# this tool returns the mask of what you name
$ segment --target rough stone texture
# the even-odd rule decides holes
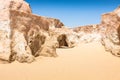
[[[0,0],[0,11],[3,10],[8,9],[12,10],[16,10],[28,13],[31,13],[32,12],[30,7],[28,3],[27,3],[23,0]]]
[[[11,23],[10,18],[10,11],[8,10],[14,10],[23,11],[27,13],[31,13],[31,8],[30,10],[29,4],[28,4],[22,0],[0,0],[0,60],[4,60],[9,62],[13,59],[11,59],[12,56],[10,55],[12,55],[11,51],[12,53],[11,48],[11,32],[10,21]]]
[[[100,41],[101,39],[101,29],[99,25],[89,25],[85,26],[81,26],[73,29],[73,31],[77,33],[79,40],[79,42],[83,42],[86,43],[96,41]]]
[[[9,15],[9,11],[5,10],[0,10],[0,18],[1,16],[0,21],[0,60],[9,61],[10,61],[10,58],[9,58],[11,54],[10,45],[11,45],[10,32],[11,32],[10,27],[10,22]]]
[[[62,23],[58,20],[57,19],[49,18],[38,16],[31,14],[15,11],[10,11],[11,15],[10,14],[11,18],[11,28],[12,30],[16,29],[17,30],[23,34],[25,39],[26,40],[23,40],[28,42],[24,42],[26,46],[28,43],[32,51],[32,55],[36,55],[40,54],[41,55],[45,54],[46,56],[50,55],[48,56],[56,56],[56,48],[55,46],[56,44],[53,39],[53,35],[50,34],[50,32],[53,33],[53,30],[51,29],[56,28],[61,28],[62,25],[63,27],[63,23]],[[46,51],[46,52],[43,50],[49,50],[49,52]],[[55,40],[56,42],[58,41],[56,40]],[[19,44],[18,41],[17,44]],[[40,52],[37,52],[38,51]]]
[[[84,43],[94,41],[98,40],[96,41],[101,41],[101,43],[105,46],[105,50],[110,52],[114,55],[116,56],[120,56],[120,7],[117,8],[117,9],[112,12],[108,13],[102,15],[102,19],[100,24],[96,25],[83,26],[76,28],[73,29],[73,31],[75,31],[79,37],[79,41],[82,42],[86,42]]]
[[[112,52],[113,55],[120,56],[120,7],[118,7],[115,11],[102,15],[102,20],[101,24],[96,25],[92,25],[82,26],[72,29],[66,28],[62,22],[59,21],[61,20],[56,19],[39,16],[32,14],[32,12],[28,3],[27,3],[23,0],[0,0],[0,47],[0,61],[3,61],[3,63],[10,62],[16,60],[20,62],[26,62],[30,63],[30,62],[34,61],[34,60],[36,56],[41,56],[54,57],[58,56],[56,52],[56,48],[64,48],[66,47],[71,48],[77,46],[79,42],[84,42],[86,43],[94,41],[101,41],[101,42],[105,47],[106,50]]]
[[[0,3],[4,2],[2,3],[5,4],[0,7],[0,17],[1,15],[0,24],[0,60],[5,60],[3,61],[11,62],[15,60],[19,61],[20,62],[26,62],[30,63],[30,62],[34,61],[34,56],[46,54],[43,56],[56,56],[56,44],[52,39],[52,35],[51,37],[49,29],[59,28],[63,28],[61,27],[65,24],[62,23],[57,19],[50,18],[38,16],[31,13],[31,8],[30,10],[29,4],[28,4],[22,0],[4,0],[6,1],[1,0]],[[51,44],[48,45],[48,42],[49,44],[51,40]],[[57,43],[57,40],[56,41]],[[45,51],[46,50],[48,51]]]
[[[50,37],[46,37],[45,43],[43,44],[36,54],[38,56],[39,55],[40,56],[53,57],[57,57],[56,48],[58,46],[57,42],[58,43],[55,36],[48,36]]]
[[[116,56],[120,56],[120,7],[117,8],[117,9],[112,12],[108,13],[102,15],[102,19],[100,24],[96,25],[91,25],[78,27],[73,29],[74,33],[75,31],[79,37],[79,42],[86,42],[84,43],[94,41],[98,40],[96,41],[101,41],[101,43],[105,46],[105,50],[110,52],[114,55]]]
[[[19,12],[20,11],[11,10],[10,13],[11,13],[10,15],[11,23],[10,21],[11,25],[12,34],[11,36],[12,40],[12,44],[16,44],[11,48],[16,48],[11,50],[15,53],[19,55],[16,55],[18,61],[21,62],[21,61],[24,62],[30,62],[34,60],[34,57],[33,56],[41,55],[44,56],[54,56],[58,55],[56,53],[56,42],[55,44],[53,39],[52,41],[52,36],[50,34],[50,29],[58,27],[61,27],[61,23],[63,25],[60,21],[56,19],[43,17],[34,15],[29,13]],[[16,36],[15,35],[20,37],[13,37]],[[18,38],[22,38],[22,40],[20,39]],[[22,55],[22,59],[21,57]],[[25,59],[26,57],[26,61]],[[17,33],[18,32],[20,33]],[[13,40],[14,39],[16,40]]]
[[[115,11],[105,14],[102,15],[102,18],[101,27],[105,28],[105,31],[102,36],[102,43],[105,47],[106,50],[111,52],[113,55],[120,56],[120,7],[118,7]]]
[[[0,21],[0,60],[10,61],[9,60],[9,58],[11,54],[10,46],[11,44],[10,35],[10,30],[11,32],[10,27],[9,23],[11,22],[8,21]]]
[[[66,47],[71,48],[76,46],[78,42],[78,37],[76,33],[71,29],[64,27],[62,28],[57,28],[52,31],[54,31],[54,35],[56,35],[58,43],[58,47],[61,48],[62,47]]]

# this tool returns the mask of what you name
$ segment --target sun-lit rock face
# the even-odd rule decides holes
[[[78,27],[73,29],[74,33],[75,31],[79,37],[79,41],[81,42],[85,42],[86,44],[86,42],[97,41],[101,41],[101,43],[105,46],[105,50],[110,52],[114,55],[116,56],[120,56],[120,7],[118,7],[118,8],[113,11],[114,12],[107,13],[102,15],[102,19],[100,24],[96,25],[91,25]]]
[[[0,60],[5,60],[3,61],[12,62],[10,61],[15,60],[11,58],[14,57],[12,51],[11,52],[11,47],[12,43],[10,42],[12,42],[11,37],[11,32],[12,32],[10,24],[11,24],[10,15],[10,13],[11,15],[10,10],[14,10],[23,12],[27,13],[31,13],[31,10],[29,4],[27,3],[23,0],[0,0],[0,39],[1,37],[0,42]]]
[[[12,50],[16,55],[18,61],[21,62],[30,62],[34,60],[34,57],[32,56],[49,56],[49,57],[53,56],[53,57],[57,55],[56,52],[56,46],[57,40],[53,41],[55,40],[54,39],[52,35],[51,36],[50,31],[52,27],[57,28],[55,27],[61,28],[62,24],[63,25],[59,20],[51,18],[49,18],[38,16],[31,14],[17,11],[13,10],[11,10],[10,13],[11,13],[10,16],[11,24],[10,24],[12,32],[13,32],[11,36],[12,40]],[[15,38],[14,36],[15,36],[17,32],[19,32]],[[22,40],[20,39],[18,38],[22,38]],[[18,36],[19,36],[21,37],[16,37]],[[22,55],[22,60],[21,58]],[[56,43],[54,42],[56,41]],[[27,58],[26,56],[27,54]],[[26,61],[25,59],[26,57]],[[52,34],[52,31],[51,32]]]
[[[0,0],[0,10],[10,9],[11,10],[16,10],[28,13],[31,13],[32,12],[30,7],[28,3],[23,0]]]
[[[115,11],[105,14],[102,15],[102,19],[101,26],[102,27],[106,29],[102,36],[102,43],[105,47],[106,50],[111,52],[113,55],[120,56],[120,7],[118,7]]]
[[[56,36],[57,39],[56,39],[58,42],[58,46],[59,48],[63,47],[61,48],[66,47],[71,48],[76,46],[78,42],[78,36],[77,35],[73,30],[63,26],[63,28],[58,28],[51,30],[54,31],[54,35],[52,36]]]
[[[101,37],[99,25],[89,25],[85,26],[81,26],[73,29],[73,31],[77,33],[79,40],[79,42],[83,42],[86,43],[96,41],[100,41],[101,39]]]
[[[0,17],[1,15],[0,22],[0,56],[0,60],[3,60],[7,62],[11,62],[15,60],[16,60],[20,62],[26,62],[30,63],[30,62],[34,61],[35,57],[39,55],[46,56],[55,56],[57,55],[56,52],[57,41],[51,40],[55,38],[50,35],[50,30],[54,28],[62,28],[62,27],[64,24],[57,19],[44,17],[35,15],[31,13],[31,8],[30,10],[29,4],[28,4],[23,0],[1,0],[0,3],[1,4],[0,7]],[[52,31],[51,32],[52,34]]]
[[[31,8],[30,10],[29,4],[28,4],[22,0],[0,0],[0,39],[1,37],[0,42],[0,60],[3,60],[9,62],[13,61],[14,55],[13,57],[14,52],[12,52],[11,48],[12,46],[12,42],[11,35],[12,33],[11,26],[10,23],[11,25],[10,13],[11,15],[10,10],[14,10],[23,12],[23,11],[27,13],[31,13]],[[20,39],[15,39],[15,41],[18,41],[22,39]],[[17,34],[17,32],[14,37],[19,37],[17,36],[16,36]],[[22,44],[19,46],[23,46]],[[22,36],[21,33],[20,36]],[[16,45],[15,48],[16,50]],[[18,47],[17,49],[19,49]]]
[[[10,45],[11,42],[10,37],[10,30],[11,32],[10,27],[9,23],[11,22],[8,21],[0,21],[0,59],[5,61],[9,61],[9,58],[11,54]]]
[[[0,61],[9,62],[16,60],[20,62],[27,62],[29,63],[35,60],[35,57],[39,56],[54,57],[58,56],[56,52],[56,48],[67,48],[65,47],[71,48],[77,46],[80,42],[84,42],[86,43],[94,41],[101,41],[103,45],[104,45],[106,50],[112,52],[112,54],[117,55],[115,56],[120,56],[120,7],[119,7],[114,11],[113,12],[102,15],[102,19],[101,24],[95,25],[81,26],[76,28],[70,29],[64,26],[64,25],[60,20],[52,18],[49,18],[32,14],[31,8],[30,7],[28,3],[27,3],[23,0],[0,0]]]
[[[57,40],[54,40],[54,39],[53,35],[50,34],[54,32],[55,31],[51,29],[54,28],[62,28],[63,24],[64,23],[61,23],[58,19],[48,18],[40,16],[38,16],[31,14],[15,11],[10,11],[11,15],[10,14],[11,20],[11,29],[13,30],[17,30],[23,34],[25,38],[25,41],[28,42],[24,45],[30,44],[27,46],[29,46],[32,52],[31,54],[36,56],[37,55],[50,56],[54,56],[58,55],[56,53],[56,46]]]

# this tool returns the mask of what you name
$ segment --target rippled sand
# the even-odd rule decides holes
[[[31,63],[32,64],[14,62],[10,64],[0,64],[0,80],[120,80],[120,58],[116,57],[105,51],[103,46],[99,43],[97,42],[93,42],[95,43],[82,44],[78,45],[80,46],[75,48],[69,49],[57,49],[57,52],[59,56],[60,57],[54,58],[38,57],[35,62]]]

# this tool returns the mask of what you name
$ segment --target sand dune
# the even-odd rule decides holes
[[[95,43],[82,44],[81,43],[79,47],[77,47],[69,49],[57,49],[57,52],[59,56],[60,57],[54,58],[38,57],[35,62],[34,62],[30,64],[24,63],[14,62],[10,64],[0,64],[0,80],[120,80],[120,58],[116,57],[105,51],[103,46],[99,43],[97,42],[93,42]]]

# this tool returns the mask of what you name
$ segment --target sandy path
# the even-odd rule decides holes
[[[114,56],[107,52],[105,52],[104,47],[99,43],[95,42],[93,43],[85,44],[81,44],[80,47],[78,47],[70,49],[58,49],[57,52],[59,56],[60,57],[54,58],[37,57],[36,61],[31,64],[22,63],[14,62],[10,64],[0,64],[0,80],[120,80],[120,58]]]

